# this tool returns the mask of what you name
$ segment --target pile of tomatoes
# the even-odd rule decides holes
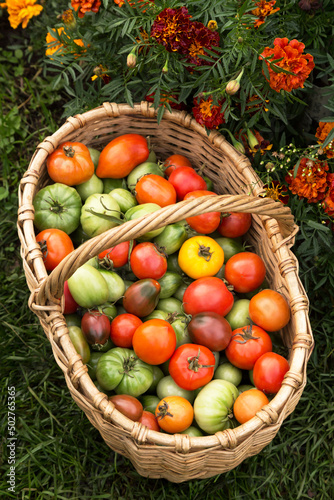
[[[252,224],[251,214],[210,212],[146,233],[135,241],[126,241],[106,250],[82,266],[69,279],[64,286],[65,308],[64,313],[72,343],[88,367],[91,378],[124,415],[155,430],[171,433],[186,433],[192,436],[214,433],[248,421],[259,411],[280,388],[289,365],[286,359],[273,351],[271,333],[282,329],[290,321],[290,308],[284,296],[268,287],[264,260],[254,252],[245,249],[242,239]],[[35,222],[46,268],[51,272],[75,246],[111,228],[182,200],[216,194],[210,180],[196,172],[187,158],[177,154],[158,163],[154,152],[150,151],[146,138],[136,134],[126,134],[113,140],[100,152],[79,143],[64,142],[47,159],[47,169],[53,183],[40,190],[34,198]]]

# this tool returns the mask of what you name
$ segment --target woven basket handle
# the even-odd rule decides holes
[[[87,241],[66,257],[39,286],[35,293],[36,304],[43,305],[48,301],[54,302],[54,298],[59,299],[63,294],[64,283],[76,270],[90,259],[106,249],[119,243],[140,237],[146,233],[172,223],[177,222],[189,217],[214,211],[227,212],[235,212],[256,214],[262,216],[263,222],[271,218],[275,218],[279,225],[274,234],[282,233],[287,241],[292,239],[296,232],[293,215],[288,207],[272,199],[245,195],[211,195],[184,201],[163,208],[155,212],[134,220],[126,222],[103,233]]]

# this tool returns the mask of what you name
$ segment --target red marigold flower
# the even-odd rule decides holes
[[[301,9],[305,11],[308,11],[320,9],[322,6],[322,1],[316,0],[300,0],[298,4]]]
[[[319,126],[317,129],[315,136],[318,140],[319,138],[318,143],[321,144],[324,142],[327,137],[329,133],[334,127],[334,122],[319,122]],[[324,153],[325,151],[328,158],[333,158],[334,156],[334,140],[333,139],[324,149]]]
[[[327,195],[323,201],[322,202],[322,207],[327,214],[332,217],[334,216],[334,202],[330,195]]]
[[[166,8],[157,16],[152,25],[151,32],[151,36],[156,39],[158,43],[162,44],[168,52],[178,52],[185,55],[188,52],[189,42],[188,34],[190,29],[190,19],[191,17],[186,7],[182,7],[177,9]]]
[[[245,152],[247,156],[254,157],[259,150],[262,155],[267,151],[272,149],[272,145],[269,140],[265,140],[257,130],[253,130],[253,134],[255,138],[254,145],[250,143],[249,138],[246,133],[236,134],[236,138],[242,141],[245,148]]]
[[[178,100],[178,96],[177,94],[173,94],[161,93],[160,98],[160,106],[168,102],[171,107],[171,108],[179,110],[185,110],[187,106],[183,103],[177,103],[170,99]],[[146,94],[145,100],[149,102],[153,103],[154,101],[155,92],[152,93],[147,95]]]
[[[101,0],[71,0],[71,6],[75,9],[73,10],[78,11],[78,17],[80,18],[84,17],[85,13],[88,12],[93,11],[91,12],[97,13],[99,10],[101,4]]]
[[[265,197],[269,197],[275,200],[276,201],[280,201],[284,204],[287,204],[289,199],[289,195],[284,194],[282,194],[287,192],[288,190],[286,186],[285,185],[281,185],[279,181],[274,180],[273,182],[272,180],[271,186],[267,185],[267,184],[263,186],[266,191],[264,195]]]
[[[251,12],[252,14],[258,18],[254,23],[254,27],[257,28],[264,23],[266,18],[270,15],[275,13],[281,9],[279,8],[273,8],[276,3],[276,0],[267,1],[265,0],[261,0],[257,2],[254,0],[256,8]]]
[[[270,77],[269,84],[272,89],[278,92],[283,89],[289,92],[293,89],[302,88],[305,81],[315,66],[312,55],[303,53],[305,46],[304,44],[295,39],[289,42],[287,38],[276,38],[274,41],[274,48],[266,47],[260,56],[260,60],[268,57],[273,61],[281,59],[275,63],[276,67],[286,70],[294,74],[292,75],[282,72],[277,73],[272,70],[268,62],[266,61]]]
[[[213,49],[214,46],[218,46],[220,38],[218,32],[211,30],[202,23],[195,21],[190,23],[191,30],[186,34],[189,38],[190,42],[188,49],[187,60],[191,64],[199,66],[204,65],[209,65],[213,64],[197,56],[200,55],[207,55],[204,49],[214,50]]]
[[[299,165],[296,177],[293,174],[293,170],[289,171],[285,179],[289,186],[290,191],[294,194],[298,195],[299,198],[306,198],[310,204],[323,200],[325,198],[328,187],[327,172],[329,168],[326,161],[314,161],[304,157],[301,161]]]
[[[206,100],[202,97],[198,102],[196,96],[194,99],[194,106],[192,109],[193,114],[197,122],[202,125],[209,129],[218,128],[221,124],[225,123],[224,115],[221,111],[224,100],[219,100],[218,105],[214,105],[212,97]]]

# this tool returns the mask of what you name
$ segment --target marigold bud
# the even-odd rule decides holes
[[[226,92],[228,95],[232,95],[236,94],[236,92],[240,89],[240,85],[238,81],[236,80],[230,80],[226,86]]]
[[[233,141],[233,145],[236,150],[243,154],[245,154],[245,149],[243,145],[243,144],[238,141],[234,140],[236,141]]]
[[[70,29],[74,29],[76,26],[76,19],[74,18],[73,11],[72,9],[68,9],[62,13],[62,20],[65,26]]]
[[[273,162],[267,162],[265,165],[266,170],[268,171],[272,171],[275,166]]]
[[[250,129],[247,129],[247,136],[249,145],[251,149],[253,149],[257,146],[259,146],[259,143],[255,136],[251,131]]]
[[[127,66],[130,68],[134,68],[136,65],[137,60],[136,56],[132,51],[127,57]]]
[[[218,29],[218,25],[216,21],[214,20],[210,20],[208,23],[207,28],[211,31],[216,31]]]
[[[238,37],[237,41],[239,42],[237,43],[241,43],[239,44],[243,43],[244,39],[242,37]]]
[[[162,73],[166,74],[167,72],[168,74],[168,61],[167,59],[162,69]]]

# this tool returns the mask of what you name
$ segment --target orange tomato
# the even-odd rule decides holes
[[[187,166],[192,167],[192,165],[188,158],[182,155],[178,154],[175,154],[170,156],[165,160],[164,165],[166,169],[165,170],[165,174],[167,177],[176,169],[183,166]]]
[[[236,419],[241,425],[246,422],[255,416],[258,411],[264,406],[269,403],[267,396],[261,391],[257,389],[250,389],[240,394],[236,400],[233,407],[233,412]]]
[[[154,203],[160,206],[160,207],[164,207],[176,203],[176,192],[174,187],[168,180],[158,175],[150,174],[144,176],[140,178],[136,185],[135,189],[136,193],[136,198],[139,204],[150,203]]]
[[[71,239],[64,231],[57,229],[46,229],[39,233],[36,237],[36,241],[40,244],[43,255],[43,260],[45,267],[47,271],[52,271],[63,259],[65,257],[74,250],[74,247]]]
[[[149,155],[149,151],[146,138],[138,134],[124,134],[114,139],[105,146],[100,155],[96,173],[99,178],[112,178],[116,179],[125,177],[138,165],[146,161]]]
[[[164,320],[158,319],[153,319],[144,322],[137,328],[133,336],[132,341],[133,349],[138,357],[145,362],[152,365],[158,365],[163,363],[171,357],[175,350],[176,346],[176,336],[171,324]]]
[[[48,156],[46,163],[49,176],[55,182],[65,184],[69,186],[73,186],[81,184],[89,180],[94,173],[95,168],[88,149],[84,144],[77,142],[65,142],[60,144],[56,150]]]
[[[204,234],[209,234],[215,231],[218,227],[220,223],[220,219],[221,215],[220,212],[211,212],[203,214],[187,218],[186,217],[186,221],[192,229],[199,233]],[[217,196],[217,194],[213,192],[205,190],[198,190],[190,192],[185,195],[184,200],[190,199],[197,198],[209,195],[213,195]]]
[[[168,396],[160,401],[157,406],[155,413],[160,428],[170,433],[178,433],[184,431],[192,424],[194,416],[194,411],[192,406],[189,401],[182,397],[178,396]]]
[[[279,330],[285,326],[290,321],[290,308],[284,296],[274,290],[266,289],[253,296],[249,304],[249,314],[252,321],[257,325],[267,331],[272,332]]]

